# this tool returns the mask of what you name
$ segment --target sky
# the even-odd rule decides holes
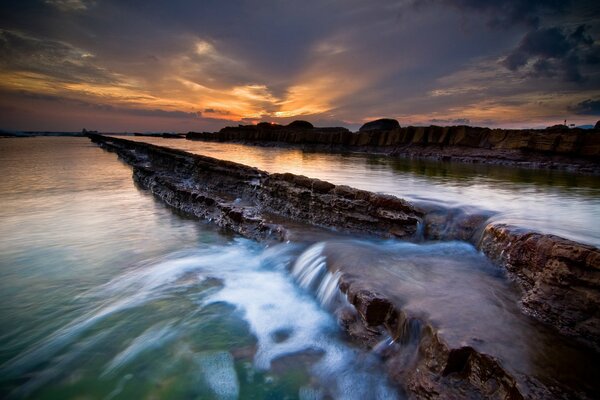
[[[300,118],[319,126],[344,126],[354,130],[367,121],[384,117],[397,119],[401,125],[467,125],[514,128],[543,127],[560,123],[593,124],[600,119],[600,1],[522,0],[182,0],[0,0],[0,129],[64,131],[97,130],[105,132],[161,132],[214,131],[226,126],[264,121],[286,123]]]

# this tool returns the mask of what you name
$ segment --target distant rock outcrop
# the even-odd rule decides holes
[[[594,127],[594,129],[599,130],[600,130],[600,120],[598,121],[597,121]]]
[[[570,128],[566,125],[562,124],[555,124],[557,125],[550,126],[545,129],[548,130],[566,130]]]
[[[388,131],[401,128],[398,120],[392,119],[382,118],[384,119],[379,119],[372,121],[366,123],[360,127],[359,132],[372,131],[379,130],[384,131]]]
[[[288,128],[299,129],[312,129],[315,127],[310,122],[301,120],[296,120],[287,125]]]
[[[400,127],[397,121],[385,119],[367,123],[356,133],[342,127],[300,129],[276,124],[262,123],[255,125],[240,125],[236,127],[226,127],[217,132],[189,132],[186,139],[225,142],[236,142],[255,145],[271,145],[308,147],[312,151],[348,151],[371,152],[413,158],[422,158],[435,160],[508,165],[512,166],[557,169],[565,169],[582,172],[600,174],[600,135],[597,131],[574,128],[570,129],[563,124],[545,129],[494,129],[461,125],[457,126]]]

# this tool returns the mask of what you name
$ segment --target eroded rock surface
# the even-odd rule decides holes
[[[488,257],[504,266],[518,282],[523,290],[522,305],[525,311],[538,319],[555,327],[562,333],[582,342],[600,352],[600,251],[595,247],[581,244],[555,236],[526,231],[500,224],[491,224],[486,227],[481,239],[480,248]]]
[[[337,311],[341,325],[353,339],[381,354],[393,380],[405,388],[416,398],[477,398],[510,399],[596,398],[600,393],[600,385],[596,380],[600,358],[584,346],[574,344],[552,330],[521,313],[517,308],[518,289],[494,272],[494,267],[473,249],[461,244],[431,245],[421,248],[404,245],[398,249],[364,243],[328,242],[324,248],[328,271],[339,279],[339,287],[352,307],[342,304]]]
[[[372,234],[385,237],[409,238],[414,235],[423,214],[407,202],[393,196],[373,193],[302,176],[287,173],[281,174],[271,174],[248,166],[143,143],[116,138],[93,135],[92,140],[107,149],[115,152],[133,166],[135,181],[171,206],[198,217],[211,220],[220,226],[230,229],[247,237],[262,240],[269,239],[280,240],[289,239],[289,230],[280,223],[276,223],[278,217],[326,228],[334,228],[343,232]]]

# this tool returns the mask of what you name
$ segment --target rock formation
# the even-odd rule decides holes
[[[287,125],[288,128],[295,129],[313,129],[314,127],[310,122],[301,120],[296,120]]]
[[[170,205],[195,216],[212,220],[217,224],[251,238],[285,240],[290,233],[283,225],[276,222],[278,218],[286,218],[306,224],[337,229],[343,232],[364,233],[387,237],[408,238],[414,235],[422,214],[408,202],[393,196],[373,193],[302,176],[290,174],[270,174],[252,167],[139,142],[97,135],[93,135],[91,140],[107,149],[115,152],[133,166],[135,180]]]
[[[383,118],[385,119],[380,119],[368,122],[364,124],[360,127],[359,132],[374,131],[389,131],[397,129],[400,129],[400,125],[398,121],[394,119],[387,119]]]
[[[450,218],[442,218],[440,210],[421,210],[399,198],[364,191],[292,174],[271,174],[251,167],[145,143],[98,135],[89,135],[93,142],[117,154],[133,167],[135,181],[172,207],[194,216],[212,221],[218,225],[256,240],[285,240],[293,238],[295,226],[333,228],[339,231],[407,239],[414,238],[422,225],[428,238],[461,239],[477,243],[485,254],[507,269],[509,276],[517,281],[523,290],[522,307],[528,314],[588,347],[592,360],[597,360],[600,314],[598,307],[600,296],[600,253],[598,249],[553,236],[527,232],[501,225],[488,225],[483,233],[478,235],[485,223],[485,217],[476,218],[455,214]],[[564,388],[513,373],[492,356],[479,349],[476,343],[452,343],[427,319],[413,315],[388,293],[351,274],[342,274],[338,286],[353,307],[339,310],[339,318],[349,334],[371,347],[386,334],[414,347],[414,351],[408,352],[392,347],[386,361],[392,377],[418,398],[484,397],[489,398],[550,398],[565,395]],[[278,132],[284,136],[293,134],[287,129],[266,126],[247,130],[252,136],[262,132]],[[593,396],[588,389],[566,394],[584,398]],[[235,135],[243,131],[236,127],[230,134]],[[406,361],[408,356],[417,358]],[[461,140],[469,140],[466,134]]]
[[[395,120],[382,119],[365,124],[358,132],[351,132],[344,128],[301,128],[264,123],[257,125],[241,125],[237,127],[226,127],[215,133],[187,133],[187,140],[227,141],[251,144],[295,146],[308,147],[312,150],[321,151],[351,151],[385,153],[393,156],[414,157],[446,161],[453,160],[464,162],[497,164],[544,168],[557,168],[575,170],[583,172],[600,173],[600,132],[596,130],[571,129],[565,128],[542,130],[529,129],[517,130],[495,129],[461,126],[400,127]]]
[[[535,318],[555,327],[562,333],[600,352],[600,251],[594,247],[581,244],[552,235],[546,235],[534,232],[530,232],[500,224],[486,226],[479,247],[487,256],[505,267],[523,289],[522,305],[524,310]]]

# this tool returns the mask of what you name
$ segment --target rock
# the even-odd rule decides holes
[[[379,249],[360,248],[355,244],[328,242],[323,251],[328,271],[338,277],[338,286],[346,299],[335,312],[341,327],[347,332],[350,338],[371,349],[384,359],[390,378],[409,392],[409,398],[458,398],[516,399],[597,398],[600,385],[592,378],[597,370],[598,354],[587,348],[565,340],[560,335],[523,315],[507,304],[514,299],[505,298],[513,285],[507,282],[499,284],[493,275],[479,275],[477,279],[489,280],[487,284],[456,295],[471,297],[462,304],[459,298],[445,298],[436,292],[425,294],[429,286],[421,282],[429,276],[420,270],[432,272],[431,265],[441,263],[435,257],[428,261],[422,259],[407,271],[402,265],[405,261],[394,255],[387,255]],[[589,255],[561,246],[554,249],[554,254],[580,260],[589,260]],[[488,291],[497,295],[496,299],[488,298]],[[467,306],[470,300],[475,307]],[[415,274],[408,272],[413,267]]]
[[[597,121],[594,127],[595,130],[600,130],[600,120],[598,121]]]
[[[356,134],[344,128],[308,128],[309,124],[304,121],[298,121],[304,128],[293,126],[296,122],[283,126],[264,122],[257,125],[242,125],[235,127],[226,127],[215,133],[203,133],[189,132],[186,139],[197,140],[237,142],[260,145],[264,144],[302,147],[306,146],[315,151],[374,151],[395,156],[464,162],[496,164],[525,167],[578,170],[588,173],[600,173],[600,134],[597,130],[569,129],[563,125],[541,130],[529,129],[516,130],[494,129],[466,126],[442,127],[438,126],[401,128],[396,120],[384,119],[366,123]]]
[[[479,247],[489,258],[501,264],[519,284],[523,290],[522,305],[526,313],[551,326],[564,335],[569,336],[583,344],[600,352],[600,283],[600,250],[595,247],[574,242],[557,236],[525,231],[502,224],[490,224],[484,230]]]
[[[399,122],[394,119],[380,119],[372,121],[366,123],[360,127],[359,132],[378,130],[383,130],[387,131],[401,128],[400,127]]]
[[[570,128],[566,125],[562,124],[555,124],[557,125],[550,126],[545,129],[547,130],[567,130]]]
[[[256,127],[262,129],[270,129],[282,127],[281,125],[276,124],[268,122],[261,122],[257,124],[256,123]]]
[[[310,122],[301,120],[296,120],[287,125],[288,128],[299,129],[312,129],[315,127]]]
[[[148,144],[93,134],[92,141],[115,153],[133,166],[135,181],[171,206],[196,217],[210,219],[218,225],[232,230],[242,235],[259,240],[284,240],[287,232],[285,221],[295,220],[310,225],[340,229],[349,232],[360,232],[385,237],[408,238],[415,234],[422,213],[414,208],[410,203],[392,196],[373,193],[289,173],[273,174],[243,165]],[[274,224],[270,222],[273,215],[280,217],[283,223]]]

